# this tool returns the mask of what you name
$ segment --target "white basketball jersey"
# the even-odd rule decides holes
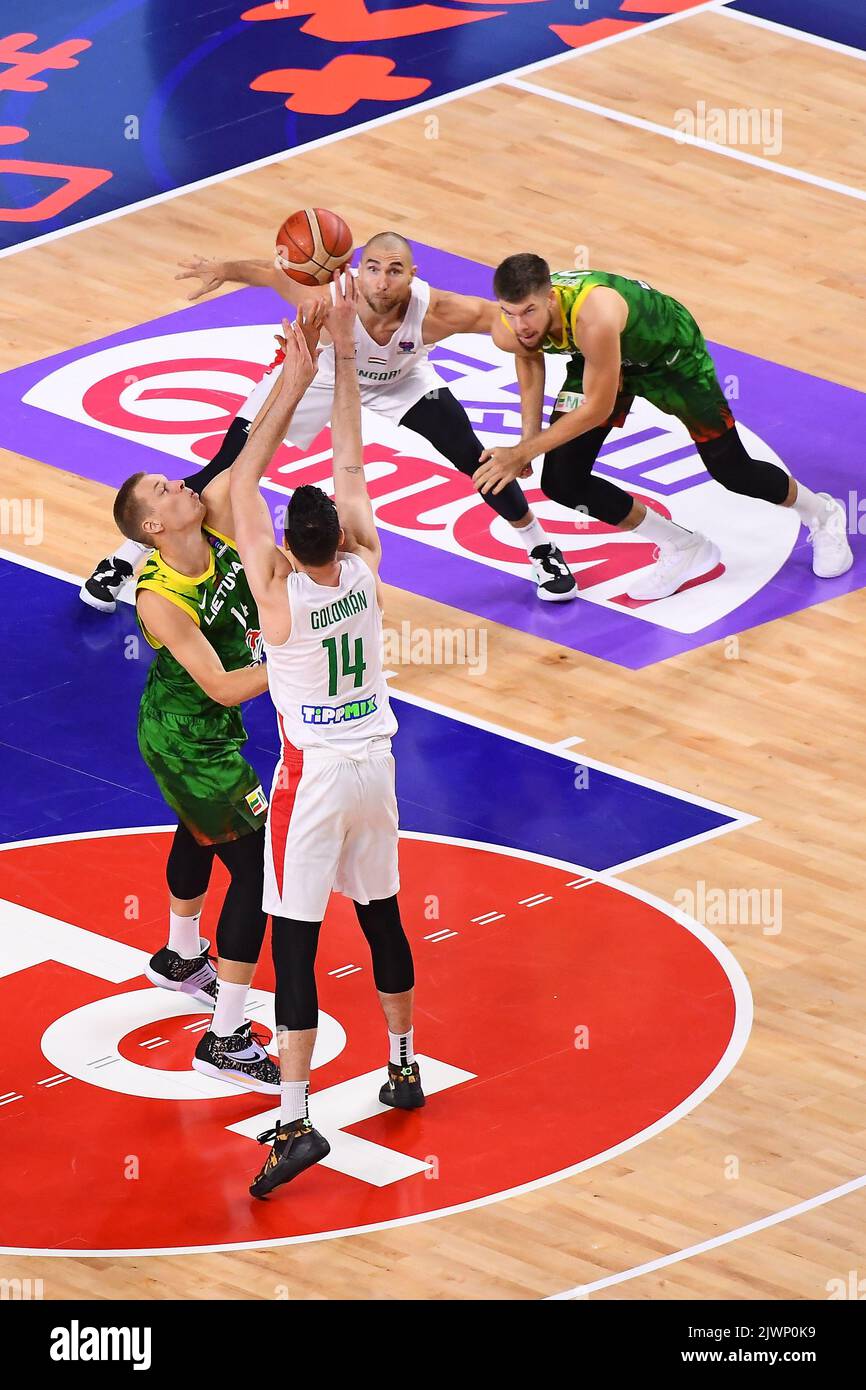
[[[429,377],[429,389],[434,389],[442,382],[427,361],[429,346],[423,343],[423,321],[429,307],[430,293],[429,283],[416,277],[411,283],[409,301],[402,321],[384,346],[374,341],[358,318],[354,328],[357,373],[363,404],[375,407],[375,401],[383,389],[389,392],[406,377],[421,370]],[[319,357],[316,385],[332,387],[334,383],[334,345],[328,345]]]
[[[340,583],[335,587],[319,585],[305,572],[293,572],[286,579],[292,626],[287,642],[277,647],[264,642],[269,687],[284,743],[299,749],[329,749],[343,757],[363,758],[386,747],[397,726],[382,671],[382,621],[377,599],[375,576],[358,556],[339,551]]]

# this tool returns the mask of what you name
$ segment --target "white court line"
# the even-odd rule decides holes
[[[681,145],[697,148],[784,176],[800,182],[866,202],[866,191],[759,156],[740,149],[691,135],[640,117],[518,79],[510,79],[504,85],[650,133],[672,140]]]
[[[547,1297],[546,1301],[575,1299],[656,1271],[785,1222],[866,1186],[866,1174],[778,1212],[705,1241],[624,1271]]]
[[[734,20],[750,24],[787,37],[849,56],[860,61],[866,61],[866,51],[776,22],[747,13],[724,8],[722,11]]]
[[[35,248],[62,237],[97,226],[134,212],[158,205],[181,195],[209,187],[234,177],[326,147],[357,134],[377,129],[400,119],[425,112],[463,97],[494,87],[519,74],[539,71],[576,57],[634,37],[645,31],[656,30],[680,21],[705,10],[716,10],[728,0],[707,0],[691,9],[662,17],[601,39],[577,49],[567,49],[561,53],[510,70],[398,111],[388,113],[309,142],[166,191],[1,250],[0,258]]]

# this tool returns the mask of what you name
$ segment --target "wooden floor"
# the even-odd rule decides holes
[[[746,1053],[724,1084],[683,1120],[624,1156],[560,1183],[479,1210],[379,1233],[257,1252],[132,1260],[0,1258],[0,1277],[42,1277],[46,1297],[273,1297],[281,1284],[296,1298],[532,1299],[622,1273],[769,1216],[866,1173],[866,1094],[863,791],[866,784],[865,599],[862,591],[744,634],[736,657],[721,643],[634,673],[490,624],[487,674],[469,680],[461,669],[405,669],[396,686],[502,724],[506,693],[522,692],[514,727],[552,741],[580,734],[586,754],[759,816],[757,824],[632,871],[626,878],[666,900],[702,879],[713,886],[781,888],[784,929],[772,937],[755,927],[714,927],[744,966],[757,1012]],[[422,113],[13,256],[0,263],[0,369],[9,368],[181,307],[173,263],[186,253],[266,255],[278,210],[311,202],[348,210],[358,239],[389,225],[490,265],[516,249],[539,249],[557,268],[573,265],[576,246],[588,246],[590,264],[639,274],[688,303],[709,338],[863,390],[866,340],[863,204],[848,197],[568,107],[504,83],[438,107],[438,139],[428,139]],[[678,109],[713,104],[781,108],[785,123],[780,163],[866,190],[863,63],[708,11],[529,75],[532,83],[671,127]],[[729,1244],[614,1284],[592,1298],[823,1298],[829,1281],[863,1265],[866,1189]],[[106,488],[9,454],[0,458],[1,495],[45,498],[45,541],[27,555],[80,574],[115,542]],[[388,619],[478,625],[478,620],[392,588]]]

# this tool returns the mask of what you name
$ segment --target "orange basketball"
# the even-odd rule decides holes
[[[341,267],[350,259],[353,248],[353,237],[350,229],[344,220],[334,212],[319,208],[307,208],[291,213],[277,232],[276,251],[280,266],[290,278],[302,284],[323,284],[330,280],[333,271]]]

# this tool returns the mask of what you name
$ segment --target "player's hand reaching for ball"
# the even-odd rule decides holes
[[[178,280],[189,278],[198,278],[202,283],[188,295],[188,300],[193,301],[220,288],[226,279],[226,267],[224,263],[197,256],[189,260],[180,262],[181,270],[174,278]]]
[[[324,326],[334,342],[335,351],[337,355],[355,356],[354,327],[357,314],[357,291],[355,278],[347,267],[344,271],[335,271],[332,277],[332,286],[331,297],[324,301]]]
[[[285,351],[280,377],[280,393],[284,398],[289,397],[295,403],[299,400],[315,377],[317,368],[315,344],[318,340],[319,326],[315,327],[303,318],[301,310],[293,324],[284,319],[282,323]]]

